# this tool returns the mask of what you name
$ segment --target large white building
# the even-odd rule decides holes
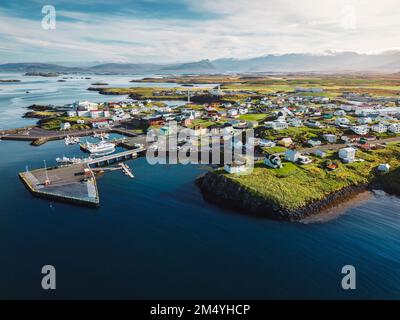
[[[91,102],[87,101],[77,101],[72,104],[74,110],[84,111],[88,111],[97,110],[98,108],[98,104],[96,103]]]
[[[357,108],[355,111],[355,115],[360,116],[366,117],[369,116],[389,115],[400,114],[400,107],[387,107],[385,108],[375,108],[377,109],[371,108]]]
[[[383,133],[387,132],[388,129],[389,128],[381,123],[380,123],[372,126],[371,125],[371,130],[377,133]]]
[[[400,123],[393,123],[395,124],[391,124],[388,129],[390,132],[398,134],[399,132],[400,134]]]
[[[361,126],[355,126],[351,127],[352,131],[357,134],[360,135],[364,135],[368,134],[369,130],[369,127],[367,126],[363,126],[359,125]]]

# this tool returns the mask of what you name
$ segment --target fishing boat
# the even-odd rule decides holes
[[[113,143],[107,142],[106,141],[102,139],[98,144],[87,142],[85,146],[85,148],[89,153],[94,154],[107,154],[111,153],[115,151],[115,146]]]
[[[72,137],[68,136],[64,138],[65,145],[71,145],[75,144],[80,143],[80,138],[78,137]]]

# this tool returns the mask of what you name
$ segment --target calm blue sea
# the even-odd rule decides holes
[[[30,168],[41,167],[44,159],[51,165],[57,156],[83,156],[77,146],[65,147],[62,141],[48,143],[40,147],[32,147],[26,142],[0,141],[0,192],[1,196],[0,223],[0,298],[315,298],[319,299],[328,298],[400,298],[400,199],[378,191],[348,207],[338,209],[339,214],[334,218],[311,223],[288,223],[252,218],[208,204],[204,201],[193,180],[203,173],[205,168],[194,166],[151,166],[142,158],[127,162],[135,172],[136,179],[128,179],[119,171],[106,174],[98,180],[101,202],[101,207],[96,210],[33,198],[16,176],[27,164]],[[55,265],[57,273],[57,290],[49,292],[41,289],[41,267],[47,264]],[[341,290],[341,267],[349,264],[355,266],[357,273],[357,289],[352,291]],[[0,101],[0,128],[7,124],[2,110],[8,107]]]

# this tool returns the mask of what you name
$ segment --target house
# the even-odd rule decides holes
[[[326,153],[323,151],[318,149],[318,150],[315,151],[315,155],[320,158],[322,158],[326,157]]]
[[[76,117],[77,116],[77,112],[75,111],[67,111],[67,116],[70,117]]]
[[[320,145],[323,143],[319,140],[317,140],[311,139],[307,141],[307,144],[311,146],[311,147],[315,147]]]
[[[288,123],[283,121],[268,121],[270,122],[265,122],[265,126],[268,128],[270,128],[276,130],[283,130],[288,129]]]
[[[293,140],[289,137],[290,138],[283,138],[280,140],[279,140],[278,144],[284,146],[284,147],[288,147],[292,145],[293,144]]]
[[[305,125],[312,128],[322,128],[323,126],[319,121],[313,120],[309,120],[305,122]]]
[[[290,162],[294,162],[294,163],[298,161],[298,160],[301,155],[301,153],[295,150],[287,150],[285,153],[285,160]]]
[[[369,130],[369,127],[367,126],[363,126],[359,125],[361,126],[354,126],[351,128],[353,132],[359,135],[364,135],[368,134]]]
[[[237,109],[230,109],[227,111],[227,115],[230,117],[237,117],[239,113]]]
[[[400,134],[400,123],[393,123],[395,124],[391,124],[388,129],[390,132],[398,134],[399,132]]]
[[[264,164],[269,167],[274,168],[282,168],[282,165],[280,157],[277,155],[270,154],[272,155],[267,155],[264,160]]]
[[[380,164],[377,169],[378,171],[383,172],[389,172],[390,170],[390,165],[386,163],[387,164]]]
[[[93,128],[108,128],[109,126],[109,121],[108,123],[107,119],[95,119],[97,120],[92,120],[91,123]]]
[[[90,111],[82,110],[78,110],[80,111],[76,111],[76,115],[79,117],[90,117]]]
[[[362,125],[368,124],[372,123],[372,119],[369,117],[360,117],[362,118],[358,118],[357,122]]]
[[[334,113],[335,116],[344,117],[346,114],[347,113],[343,110],[336,110]]]
[[[344,117],[340,118],[336,118],[335,120],[335,124],[338,125],[348,125],[350,124],[350,120],[346,118],[342,118]]]
[[[68,122],[64,122],[66,123],[61,123],[60,128],[60,130],[69,130],[71,128],[71,124]]]
[[[355,149],[351,147],[348,147],[340,149],[338,155],[341,160],[345,163],[351,163],[355,161],[355,159],[356,149]]]
[[[259,145],[260,147],[264,147],[268,148],[275,147],[276,145],[276,143],[272,141],[264,139],[260,139],[259,141]]]
[[[298,163],[302,165],[310,164],[312,161],[309,157],[302,155],[301,154],[298,158]]]
[[[224,166],[224,170],[230,174],[236,174],[245,172],[247,170],[246,163],[243,161],[235,161],[231,164],[225,164]]]
[[[371,127],[371,130],[377,133],[384,133],[388,131],[388,127],[382,124],[383,123],[378,123],[380,124],[374,125]]]
[[[337,141],[337,136],[333,134],[324,134],[323,137],[327,142],[332,143],[336,143]]]
[[[244,115],[242,114],[247,114],[249,111],[247,107],[246,107],[239,108],[239,114]]]
[[[302,120],[298,118],[293,118],[289,120],[288,119],[288,123],[292,126],[294,127],[298,127],[302,126]]]
[[[93,103],[88,101],[77,101],[72,104],[74,110],[81,111],[89,111],[96,110],[98,109],[98,105],[97,103]]]

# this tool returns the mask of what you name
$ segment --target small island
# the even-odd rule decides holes
[[[108,83],[99,81],[97,82],[95,82],[90,85],[101,86],[105,86],[110,85]]]
[[[21,80],[15,79],[0,79],[0,83],[12,83],[21,82]]]

